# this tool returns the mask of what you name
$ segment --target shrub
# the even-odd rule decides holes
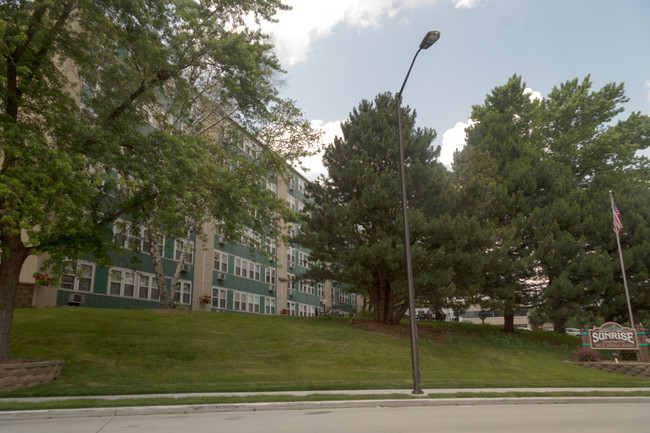
[[[576,349],[573,353],[577,356],[579,361],[588,362],[596,362],[600,361],[600,357],[599,352],[589,347],[583,347],[579,349]]]

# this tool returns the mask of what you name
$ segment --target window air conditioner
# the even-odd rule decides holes
[[[85,302],[85,295],[80,294],[76,293],[71,293],[70,295],[69,293],[68,303],[71,304],[84,304]]]
[[[182,266],[181,271],[184,272],[189,272],[190,270],[190,264],[184,263]]]
[[[226,274],[224,273],[218,273],[217,278],[219,280],[225,280],[226,278]]]
[[[275,285],[269,285],[269,292],[274,292],[275,290]]]
[[[289,289],[288,291],[288,295],[290,296],[294,296],[294,289]]]

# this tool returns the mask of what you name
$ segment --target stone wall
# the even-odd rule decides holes
[[[12,360],[6,363],[0,363],[0,392],[6,392],[18,389],[21,389],[36,385],[50,382],[61,373],[64,366],[64,361],[36,361]]]
[[[577,365],[599,369],[608,372],[633,376],[646,378],[650,379],[650,364],[645,363],[633,362],[576,362]]]

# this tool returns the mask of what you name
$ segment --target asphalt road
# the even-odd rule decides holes
[[[244,410],[190,413],[127,415],[123,412],[119,415],[79,416],[79,412],[71,412],[74,416],[48,419],[38,418],[0,421],[0,433],[110,433],[139,432],[242,433],[246,432],[283,433],[323,433],[327,432],[346,433],[394,433],[417,432],[456,433],[470,432],[493,433],[515,432],[536,433],[619,433],[646,433],[650,431],[650,402],[579,403],[575,402],[542,404],[521,400],[520,403],[463,405],[329,408],[278,408],[271,410]]]

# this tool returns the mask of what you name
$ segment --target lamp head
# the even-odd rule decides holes
[[[420,49],[427,49],[437,41],[440,37],[440,32],[435,30],[431,31],[429,31],[425,36],[420,44]]]

